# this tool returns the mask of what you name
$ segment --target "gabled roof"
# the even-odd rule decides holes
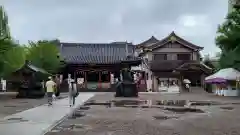
[[[130,43],[124,42],[114,42],[112,43],[60,43],[59,47],[60,51],[60,53],[64,59],[66,63],[79,64],[111,64],[124,62],[129,61],[140,60],[132,55],[134,55],[134,45]],[[129,55],[131,56],[133,57],[129,57]],[[128,50],[128,55],[127,53]]]
[[[152,37],[147,40],[137,45],[136,44],[136,48],[145,47],[150,45],[151,43],[152,45],[158,42],[160,41],[156,38],[157,37],[151,36]]]
[[[41,73],[44,74],[51,74],[49,73],[45,70],[46,69],[40,68],[32,64],[30,63],[32,62],[26,61],[24,65],[19,69],[16,71],[15,72],[27,71],[28,73],[28,71]]]
[[[49,74],[47,71],[41,68],[39,68],[31,64],[26,64],[26,68],[27,67],[33,71],[36,72],[40,72],[44,74]]]
[[[182,38],[175,34],[174,30],[173,32],[171,32],[168,36],[156,43],[152,46],[150,47],[153,51],[155,49],[163,46],[169,42],[177,42],[182,45],[194,50],[201,50],[204,48],[199,46],[198,46],[192,43],[191,43],[188,41]]]

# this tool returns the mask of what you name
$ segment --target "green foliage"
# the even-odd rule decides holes
[[[54,73],[58,71],[57,70],[63,66],[62,61],[61,63],[61,58],[59,58],[59,53],[58,49],[55,44],[60,41],[56,40],[50,41],[43,40],[45,41],[31,42],[30,42],[28,46],[19,46],[11,37],[9,28],[8,23],[8,19],[7,15],[2,6],[0,6],[0,77],[9,75],[10,74],[21,68],[25,63],[26,59],[30,61],[34,66],[44,69],[50,73]]]
[[[221,69],[223,68],[227,68],[231,67],[233,68],[240,69],[240,9],[236,9],[238,8],[235,9],[227,15],[226,21],[223,24],[219,26],[218,31],[218,35],[216,38],[216,43],[217,45],[222,51],[219,62],[219,65]]]
[[[240,70],[240,46],[239,46],[233,50],[231,50],[227,52],[223,52],[220,58],[219,63],[221,69],[224,68],[229,68],[229,67],[233,68],[238,69]]]
[[[26,57],[25,59],[25,53],[23,48],[19,46],[17,47],[15,47],[4,53],[3,57],[4,61],[3,71],[4,70],[3,76],[6,76],[15,71],[19,69],[24,66],[25,61]]]
[[[8,17],[3,7],[4,6],[0,6],[0,40],[5,39],[10,39],[11,38],[10,33],[9,27],[8,24]]]
[[[42,41],[34,42],[30,42],[29,45],[28,51],[27,58],[31,63],[32,64],[40,68],[42,68],[49,72],[50,73],[54,74],[55,73],[63,66],[61,62],[61,58],[59,58],[59,51],[57,47],[56,48],[55,40],[53,41],[48,41],[44,40]]]
[[[13,40],[10,35],[8,23],[8,18],[2,6],[0,6],[0,77],[5,76],[17,70],[23,66],[25,61],[25,53],[21,47],[13,41]]]

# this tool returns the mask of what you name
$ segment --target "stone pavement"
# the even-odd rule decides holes
[[[75,112],[79,115],[76,117],[70,117],[59,124],[48,133],[45,135],[240,135],[240,97],[221,97],[206,93],[197,92],[195,93],[167,94],[151,93],[139,94],[139,98],[115,98],[113,93],[97,94],[89,100],[98,104],[93,105],[89,104],[84,107],[80,108]],[[193,105],[191,109],[200,109],[205,112],[195,112],[187,111],[185,112],[171,111],[164,109],[166,106],[162,108],[156,108],[156,104],[153,104],[153,108],[145,106],[145,107],[127,105],[124,107],[120,107],[116,105],[111,107],[107,107],[103,103],[107,103],[111,100],[127,101],[132,100],[152,100],[152,104],[156,100],[179,100],[204,101],[213,101],[219,103],[215,105],[198,106]],[[166,107],[172,107],[170,105]]]
[[[7,116],[21,112],[29,109],[37,107],[43,105],[47,103],[47,98],[32,99],[26,98],[17,98],[13,95],[8,93],[6,93],[3,95],[0,94],[0,119],[2,119]],[[55,100],[59,100],[68,97],[68,93],[61,93],[59,97]]]
[[[18,135],[16,134],[25,135],[41,135],[45,134],[49,130],[64,119],[68,114],[72,113],[74,109],[81,105],[90,98],[94,96],[94,93],[80,93],[78,97],[76,99],[76,106],[75,106],[71,108],[69,106],[69,102],[68,98],[62,99],[54,102],[53,106],[50,107],[46,105],[44,105],[34,108],[15,114],[5,117],[1,120],[0,121],[0,134],[3,135]]]

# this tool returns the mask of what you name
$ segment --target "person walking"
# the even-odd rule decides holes
[[[54,91],[56,84],[53,80],[52,77],[49,77],[49,79],[46,83],[46,89],[47,93],[48,103],[49,106],[52,105]]]
[[[72,78],[69,84],[69,106],[71,107],[75,105],[75,99],[78,93],[77,94],[77,89],[76,84]]]
[[[59,97],[60,95],[60,80],[59,75],[56,75],[55,77],[56,89],[55,93],[56,97]]]

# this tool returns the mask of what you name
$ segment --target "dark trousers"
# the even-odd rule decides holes
[[[53,92],[47,92],[48,104],[52,104],[52,103],[53,97],[52,99]]]

